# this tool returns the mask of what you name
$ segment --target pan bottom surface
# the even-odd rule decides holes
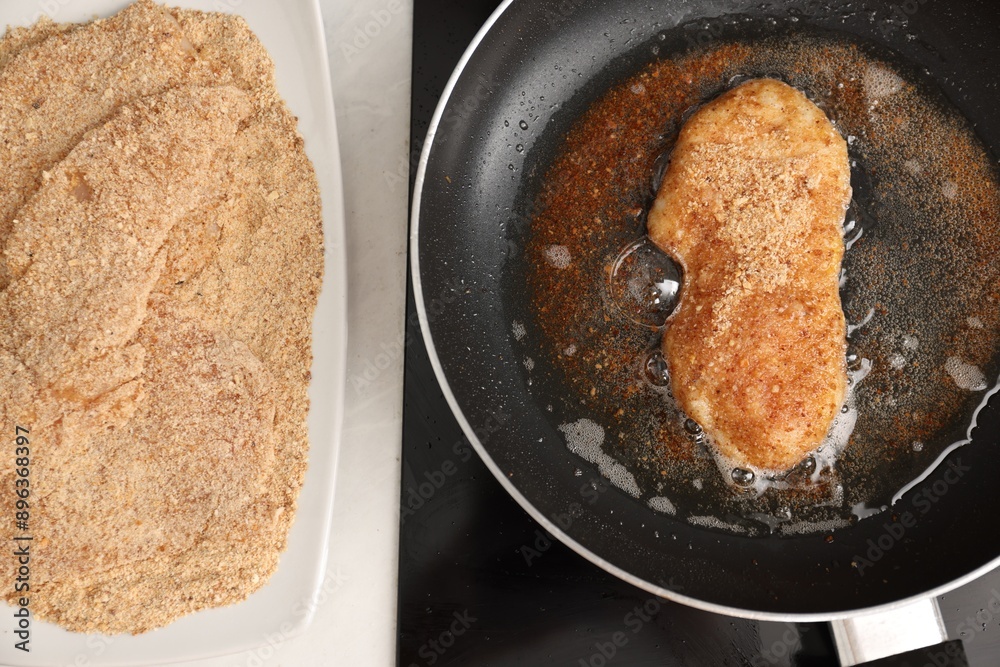
[[[691,523],[746,535],[826,533],[881,513],[904,486],[927,471],[949,447],[964,439],[997,378],[1000,343],[1000,263],[995,261],[1000,243],[1000,188],[991,156],[968,123],[921,72],[887,52],[834,37],[799,31],[793,36],[725,41],[656,60],[599,97],[568,132],[533,201],[522,270],[530,305],[507,298],[532,392],[571,448],[627,492],[642,499],[652,510],[676,515]],[[802,90],[826,112],[849,143],[854,197],[845,219],[846,252],[840,289],[848,325],[849,398],[827,441],[798,467],[780,474],[729,470],[696,424],[687,419],[673,399],[659,348],[664,327],[647,326],[663,315],[661,303],[652,303],[637,324],[635,292],[655,293],[658,272],[656,252],[623,269],[620,256],[645,238],[645,219],[681,125],[698,106],[744,80],[763,76],[779,78]],[[669,47],[656,41],[647,47],[655,54]]]

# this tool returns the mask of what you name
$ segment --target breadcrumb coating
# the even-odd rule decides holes
[[[272,60],[241,18],[163,7],[141,0],[111,18],[76,27],[42,22],[32,28],[10,30],[0,43],[0,131],[0,165],[11,186],[0,193],[0,421],[31,429],[32,613],[79,632],[142,633],[197,610],[239,602],[268,582],[284,549],[306,467],[312,320],[324,269],[319,189],[295,120],[274,88]],[[12,461],[0,463],[0,486],[13,489]],[[0,513],[13,515],[13,495],[0,493]],[[2,523],[0,538],[12,540],[14,526]]]

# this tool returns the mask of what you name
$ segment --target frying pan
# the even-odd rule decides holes
[[[647,46],[662,33],[676,41],[713,33],[713,21],[739,15],[743,24],[816,28],[883,45],[924,71],[972,124],[986,147],[1000,147],[1000,94],[994,76],[1000,57],[995,45],[998,9],[990,0],[909,0],[898,3],[800,0],[748,1],[567,0],[553,1],[507,0],[471,43],[443,94],[422,151],[414,190],[411,235],[412,280],[425,341],[442,390],[469,440],[505,489],[550,533],[601,568],[653,594],[708,611],[762,620],[821,621],[901,608],[969,582],[1000,563],[1000,531],[996,531],[1000,492],[996,452],[1000,423],[996,399],[981,408],[970,443],[947,454],[927,478],[912,487],[899,502],[906,503],[916,494],[943,488],[916,523],[886,540],[892,510],[833,532],[781,537],[748,537],[707,529],[652,510],[615,488],[592,504],[581,502],[580,480],[573,472],[587,464],[571,452],[529,383],[511,326],[511,311],[524,296],[519,263],[523,261],[524,219],[539,181],[571,125],[601,93],[657,58]],[[533,102],[535,117],[528,128],[510,120],[524,117],[525,101]],[[862,571],[851,563],[867,552],[877,555]],[[964,471],[958,484],[948,475],[949,464]]]

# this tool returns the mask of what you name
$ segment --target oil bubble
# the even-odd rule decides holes
[[[750,470],[741,468],[733,468],[731,475],[732,479],[737,485],[745,487],[751,486],[754,482],[755,478],[754,472]]]
[[[646,237],[629,245],[619,253],[612,267],[609,289],[612,301],[625,316],[638,324],[652,328],[659,328],[663,325],[676,306],[681,285],[681,269],[672,258],[657,247]]]
[[[660,351],[654,351],[647,359],[645,365],[645,374],[648,381],[655,386],[662,387],[668,386],[670,381],[669,370],[665,359]]]

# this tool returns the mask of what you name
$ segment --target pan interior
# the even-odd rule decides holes
[[[650,46],[661,58],[605,92],[570,129],[555,160],[534,184],[537,188],[521,266],[527,301],[520,290],[506,293],[508,308],[530,333],[516,341],[538,400],[575,450],[602,467],[615,484],[654,508],[698,524],[749,535],[829,532],[887,510],[895,494],[934,464],[946,449],[963,439],[1000,370],[1000,304],[994,290],[1000,282],[1000,190],[993,159],[962,115],[916,69],[870,46],[801,29],[789,35],[714,41],[710,46],[664,56],[661,44]],[[695,107],[741,81],[764,76],[779,78],[806,92],[829,116],[849,143],[854,198],[845,220],[846,251],[841,292],[848,324],[849,400],[832,428],[835,436],[796,469],[736,485],[730,468],[716,458],[699,427],[687,420],[657,372],[663,329],[639,326],[614,304],[615,257],[645,235],[645,220],[676,133]],[[653,280],[632,287],[653,290]]]
[[[734,3],[725,16],[710,2],[651,4],[632,0],[583,0],[574,3],[516,2],[499,17],[470,58],[441,109],[419,190],[415,286],[436,371],[470,439],[527,510],[595,563],[647,589],[711,609],[752,615],[835,614],[883,605],[953,584],[994,562],[1000,551],[1000,535],[980,529],[1000,497],[995,450],[1000,420],[992,404],[980,411],[972,444],[953,452],[929,477],[881,515],[855,522],[845,514],[847,495],[834,516],[800,516],[798,522],[849,520],[834,532],[796,533],[788,520],[750,522],[740,534],[732,527],[747,518],[735,510],[698,509],[698,494],[640,488],[639,499],[609,483],[607,477],[621,474],[618,464],[582,447],[570,452],[566,436],[585,439],[599,425],[606,441],[618,438],[607,413],[588,403],[591,390],[557,363],[562,343],[546,332],[535,302],[542,282],[531,275],[531,253],[550,245],[533,236],[546,176],[566,150],[566,138],[599,100],[658,63],[771,39],[774,44],[822,40],[851,46],[870,63],[880,62],[936,105],[936,112],[973,126],[980,145],[1000,146],[996,89],[976,79],[984,63],[1000,64],[988,33],[990,6],[982,3],[926,4],[901,24],[878,3]],[[845,304],[850,322],[859,323],[870,307],[886,306],[867,285],[881,268],[863,263],[864,249],[895,253],[885,212],[863,209],[883,175],[870,169],[876,145],[860,134],[851,151],[866,169],[854,170],[859,216],[872,227],[849,252]],[[633,219],[611,217],[615,242],[591,243],[608,254],[590,259],[595,275],[625,244],[642,236],[642,215],[653,192],[648,161],[668,150],[672,127],[666,123],[635,163],[634,180],[645,180]],[[908,469],[861,455],[869,475],[897,475],[886,489],[917,475],[939,445],[963,436],[963,420],[984,396],[980,391],[950,419],[940,418],[922,448],[898,452]],[[896,334],[906,336],[895,309],[887,310],[858,331],[853,343],[869,360],[893,366],[891,354],[901,354],[906,365],[919,360]],[[817,72],[785,71],[758,61],[759,69],[744,66],[733,74],[782,76],[821,101],[827,89],[804,80]],[[993,347],[972,342],[954,356],[995,379],[997,370]],[[552,296],[552,307],[569,312],[578,300],[601,298],[586,288],[595,276],[584,276]],[[920,244],[930,258],[950,220],[928,216]],[[721,69],[689,101],[697,105],[732,84]],[[924,262],[919,284],[932,292],[949,263]],[[634,361],[655,344],[655,332],[617,332],[620,339],[635,339]],[[654,483],[661,470],[624,460],[638,487]],[[860,386],[879,398],[896,379],[871,375]],[[678,512],[674,516],[650,508],[653,497],[666,497]],[[992,240],[975,239],[960,247],[984,254]],[[878,508],[885,501],[862,484],[854,488]],[[897,306],[934,310],[906,293]],[[941,358],[918,331],[918,352]],[[901,191],[883,205],[910,207]],[[969,261],[966,274],[981,282],[980,266]],[[965,330],[938,345],[961,345]],[[880,279],[894,280],[893,268],[882,265]],[[986,336],[997,331],[979,314]],[[717,519],[727,523],[721,530],[703,525]],[[691,457],[710,471],[711,459]],[[784,536],[753,537],[770,532],[771,525]],[[610,178],[601,177],[598,185],[616,187]],[[603,302],[591,314],[604,318]],[[697,524],[689,516],[712,517]],[[783,518],[777,504],[770,516]]]

